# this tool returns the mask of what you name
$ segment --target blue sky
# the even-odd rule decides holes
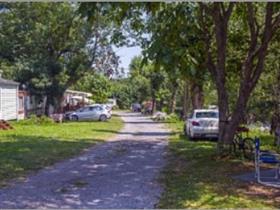
[[[115,50],[117,55],[120,56],[120,60],[121,62],[119,66],[124,68],[126,73],[128,71],[128,67],[130,63],[132,58],[138,55],[141,55],[141,48],[138,46],[134,47],[126,47],[116,48]]]

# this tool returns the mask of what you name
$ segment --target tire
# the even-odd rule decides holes
[[[187,138],[188,135],[186,130],[186,126],[184,125],[183,129],[185,137],[186,136]]]
[[[78,121],[79,119],[79,117],[75,115],[74,115],[70,118],[74,121]]]
[[[105,115],[101,115],[99,119],[101,122],[107,121],[107,116]]]
[[[190,141],[194,141],[195,139],[191,134],[190,128],[189,131],[188,137]]]
[[[251,138],[247,138],[249,137],[243,139],[243,146],[242,150],[244,158],[251,160],[254,158],[254,140]]]

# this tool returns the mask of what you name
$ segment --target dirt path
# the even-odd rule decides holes
[[[164,155],[166,151],[168,133],[161,124],[152,122],[149,118],[138,115],[140,114],[121,113],[122,117],[125,122],[125,126],[123,130],[117,134],[115,138],[103,144],[98,145],[90,149],[81,156],[59,163],[46,169],[41,170],[35,175],[31,176],[24,182],[13,183],[13,186],[0,190],[0,208],[101,208],[105,209],[110,208],[153,208],[157,202],[162,190],[157,181],[160,171],[165,164]]]

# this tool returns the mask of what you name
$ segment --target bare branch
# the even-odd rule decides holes
[[[274,22],[272,24],[272,28],[273,32],[277,31],[277,30],[280,26],[280,14],[278,14],[275,18]]]
[[[256,22],[254,9],[252,3],[250,2],[248,3],[247,4],[247,8],[248,12],[247,19],[250,31],[251,39],[251,40],[254,39],[257,34],[256,33],[256,29],[255,22]]]
[[[212,58],[211,49],[211,32],[210,32],[206,22],[205,19],[205,13],[211,13],[211,9],[204,4],[206,3],[199,3],[200,5],[200,12],[199,17],[200,27],[202,28],[203,32],[203,39],[205,44],[206,54],[206,65],[213,76],[213,78],[216,78],[217,74],[216,69],[216,67]]]
[[[224,3],[222,2],[218,3],[220,4],[221,12],[222,10],[222,15],[225,16],[227,11],[226,10],[224,6]]]
[[[229,5],[228,9],[227,10],[224,15],[224,18],[225,16],[228,20],[233,10],[235,3],[234,2],[230,2]]]
[[[273,18],[272,19],[273,13],[273,3],[269,2],[268,4],[267,2],[265,21],[265,25],[263,34],[261,44],[256,53],[257,59],[258,61],[252,74],[251,80],[252,84],[252,88],[255,86],[263,70],[264,62],[266,56],[269,43],[272,38],[273,34],[272,24]]]
[[[247,56],[242,65],[242,74],[241,74],[246,81],[248,81],[251,76],[253,69],[253,60],[257,54],[258,50],[256,49],[257,47],[259,29],[257,25],[256,26],[257,21],[255,15],[256,14],[253,7],[252,3],[247,3],[247,21],[249,26],[250,34],[250,40],[249,47],[248,51]]]
[[[199,5],[201,9],[201,11],[204,11],[209,14],[212,14],[212,10],[208,5],[207,7],[207,3],[199,2]]]

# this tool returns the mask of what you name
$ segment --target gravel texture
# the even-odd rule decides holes
[[[123,208],[154,208],[160,196],[162,189],[158,181],[159,174],[165,163],[165,156],[169,132],[164,128],[162,124],[151,121],[149,118],[133,113],[120,113],[125,123],[124,128],[112,139],[105,143],[101,143],[87,150],[81,156],[55,164],[54,166],[41,170],[37,173],[28,177],[25,181],[15,181],[7,187],[0,190],[0,208],[100,208],[105,209],[112,208],[116,209]]]

